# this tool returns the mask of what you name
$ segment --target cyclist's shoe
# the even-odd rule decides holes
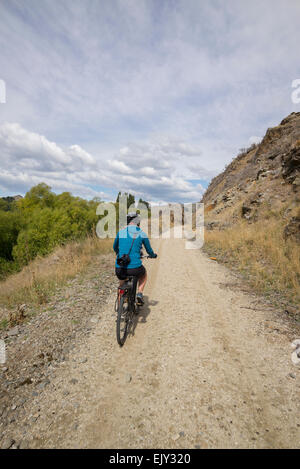
[[[137,304],[141,306],[144,305],[144,301],[143,294],[139,292],[138,294],[137,292]]]

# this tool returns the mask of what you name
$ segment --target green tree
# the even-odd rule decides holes
[[[150,205],[149,202],[145,201],[141,198],[140,198],[138,202],[137,208],[139,208],[140,203],[141,204],[143,204],[147,207],[148,211],[150,209]]]
[[[16,243],[19,231],[20,231],[20,225],[17,214],[12,212],[5,212],[0,209],[0,257],[9,260],[13,260],[12,253],[13,247]]]
[[[51,187],[44,183],[40,183],[29,190],[26,194],[24,198],[20,200],[19,206],[23,207],[24,209],[28,209],[33,208],[38,206],[42,208],[45,207],[52,207],[57,196],[51,191]]]
[[[10,211],[4,211],[7,207],[4,203],[0,204],[0,274],[13,268],[23,266],[38,255],[45,255],[49,253],[57,246],[72,240],[82,239],[90,233],[95,232],[96,224],[99,218],[96,214],[96,209],[99,203],[99,199],[87,201],[79,197],[75,197],[69,192],[64,192],[58,195],[52,192],[50,187],[43,182],[31,188],[26,194],[24,198],[13,202],[10,206]]]
[[[128,209],[131,205],[135,205],[135,199],[134,195],[133,195],[129,193],[128,196],[127,203],[127,207]]]

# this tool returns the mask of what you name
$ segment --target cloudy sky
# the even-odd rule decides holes
[[[276,125],[291,111],[300,111],[300,104],[292,104],[292,81],[300,77],[299,45],[300,41],[300,0],[139,0],[0,0],[0,79],[6,83],[6,103],[0,103],[0,195],[24,194],[31,186],[42,181],[48,183],[55,192],[70,191],[74,194],[88,198],[99,196],[105,200],[114,200],[118,190],[129,191],[150,201],[198,201],[211,178],[223,169],[241,148],[262,137],[268,127]]]

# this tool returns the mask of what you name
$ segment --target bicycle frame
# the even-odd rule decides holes
[[[136,295],[138,280],[138,276],[131,276],[129,274],[123,285],[118,287],[118,295],[115,304],[115,310],[117,313],[117,319],[116,321],[117,325],[116,330],[117,336],[117,340],[120,346],[124,345],[127,335],[130,330],[131,326],[133,322],[133,316],[136,312],[136,309],[140,306],[136,301]],[[141,255],[141,258],[150,257]]]
[[[128,281],[125,282],[122,286],[118,288],[120,295],[121,296],[128,295],[128,303],[129,309],[128,307],[128,312],[135,312],[136,304],[135,305],[136,293],[138,278],[135,276],[131,277],[128,277]]]
[[[135,312],[136,308],[136,294],[138,279],[138,277],[134,276],[128,276],[128,280],[121,286],[123,287],[118,287],[119,294],[120,296],[126,294],[128,295],[129,311],[127,312]],[[145,258],[147,259],[151,257],[143,254],[141,254],[141,259]]]

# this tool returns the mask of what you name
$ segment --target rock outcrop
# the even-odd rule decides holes
[[[244,219],[251,223],[266,216],[266,209],[281,215],[286,222],[284,233],[285,240],[291,237],[299,240],[299,215],[298,210],[300,199],[299,189],[300,185],[300,112],[288,115],[278,126],[268,129],[261,143],[257,145],[253,145],[248,149],[241,150],[240,154],[230,163],[224,171],[213,179],[203,197],[202,201],[205,205],[206,221],[206,226],[211,230],[234,224],[240,219]]]

